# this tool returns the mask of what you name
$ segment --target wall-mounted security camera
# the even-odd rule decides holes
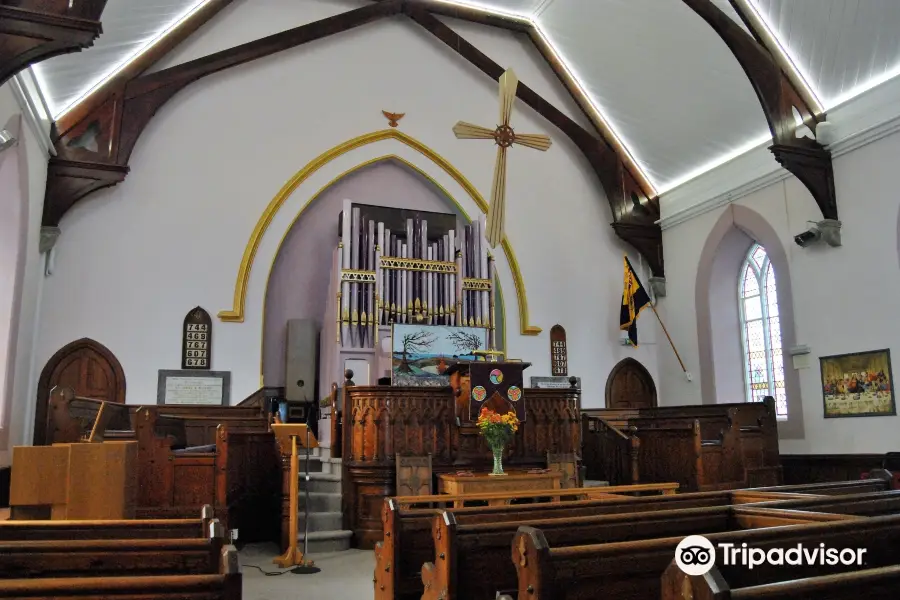
[[[820,239],[822,233],[814,226],[808,230],[794,236],[794,240],[797,245],[801,247],[808,247]]]
[[[841,238],[840,234],[841,222],[833,219],[824,219],[817,222],[810,222],[810,228],[803,232],[794,236],[794,240],[797,245],[803,248],[808,247],[819,241],[823,241],[832,247],[837,247],[841,246]]]
[[[18,140],[11,132],[3,128],[0,132],[0,152],[1,152],[15,145]]]

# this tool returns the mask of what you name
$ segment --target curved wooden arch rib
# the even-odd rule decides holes
[[[656,408],[658,400],[658,394],[654,379],[650,373],[642,363],[631,357],[626,357],[617,363],[610,372],[605,387],[605,406],[610,409],[611,389],[616,378],[621,371],[628,367],[632,367],[637,369],[650,385],[652,390],[652,406]]]
[[[816,114],[799,93],[771,55],[763,46],[720,9],[709,0],[683,0],[685,4],[693,10],[712,27],[735,56],[750,81],[759,100],[773,138],[773,144],[770,148],[778,162],[801,181],[811,193],[825,218],[838,219],[831,154],[817,141],[795,135],[796,125],[792,108],[797,109],[806,124],[814,131],[817,123],[824,119]],[[740,13],[740,8],[735,4],[735,9]]]
[[[423,143],[396,129],[385,129],[360,136],[338,145],[315,158],[293,176],[273,198],[264,210],[250,236],[241,261],[236,278],[232,309],[220,311],[217,318],[227,322],[244,322],[244,317],[249,278],[259,246],[275,215],[287,199],[303,182],[328,163],[348,152],[366,145],[389,139],[398,141],[420,153],[454,179],[465,191],[483,214],[487,214],[488,204],[471,182],[448,161]],[[525,284],[513,248],[505,236],[501,243],[516,289],[521,335],[538,335],[542,329],[529,323],[529,312]],[[405,164],[427,178],[432,179],[419,168],[397,156]],[[442,188],[443,192],[456,203],[452,195]],[[306,209],[308,203],[301,208],[300,215]]]
[[[94,0],[71,10],[67,1],[48,2],[40,0],[17,1],[16,6],[0,5],[0,86],[26,67],[56,56],[78,51],[91,46],[103,30],[99,20],[107,0]]]
[[[112,369],[117,382],[116,388],[118,391],[115,401],[124,404],[126,400],[126,380],[124,371],[116,356],[104,345],[90,338],[81,338],[63,346],[49,359],[43,368],[39,377],[37,392],[33,444],[43,443],[46,432],[47,408],[50,391],[50,377],[59,365],[72,354],[83,349],[88,349],[96,353],[108,363]]]
[[[503,71],[501,67],[432,15],[424,4],[407,0],[385,0],[251,42],[166,69],[121,82],[102,104],[60,133],[56,142],[57,156],[50,159],[42,225],[58,226],[60,219],[74,204],[93,192],[123,181],[128,172],[128,159],[139,137],[153,115],[178,91],[205,76],[376,21],[384,17],[405,14],[491,78],[497,80]],[[652,188],[632,171],[630,158],[601,132],[599,138],[582,127],[521,82],[516,95],[572,140],[591,165],[606,194],[611,209],[615,233],[637,249],[649,263],[654,276],[664,276],[664,269],[658,198],[650,196]],[[104,153],[91,152],[72,145],[93,128],[97,145]],[[523,31],[526,25],[503,18],[481,19],[488,25]],[[558,65],[548,58],[548,63],[566,85]],[[461,11],[456,17],[475,20],[467,11]]]

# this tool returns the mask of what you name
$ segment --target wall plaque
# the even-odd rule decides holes
[[[571,388],[571,384],[569,381],[569,377],[563,376],[550,377],[540,376],[532,376],[530,379],[530,386],[533,388],[556,389],[567,389]],[[581,389],[581,378],[576,376],[576,389]]]
[[[210,371],[200,372],[193,370],[158,370],[158,379],[157,403],[161,405],[189,404],[196,405],[229,405],[230,395],[231,375],[230,371]]]
[[[211,319],[208,313],[202,308],[198,306],[190,310],[185,317],[183,325],[183,336],[181,369],[207,370],[211,368],[211,348],[212,334]]]
[[[552,327],[550,331],[551,355],[551,371],[553,376],[564,376],[568,374],[567,356],[566,333],[564,329],[561,325],[557,324]]]

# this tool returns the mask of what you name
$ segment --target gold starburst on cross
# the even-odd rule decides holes
[[[513,70],[508,68],[499,79],[500,97],[500,125],[492,129],[460,121],[452,129],[458,139],[493,139],[498,147],[493,179],[491,198],[487,215],[486,238],[492,248],[501,242],[504,235],[505,206],[506,150],[515,144],[543,151],[548,150],[552,143],[550,137],[542,134],[517,134],[509,123],[518,84],[518,80]]]

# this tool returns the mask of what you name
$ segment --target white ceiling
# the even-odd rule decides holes
[[[439,0],[451,4],[466,4],[530,18],[540,27],[660,194],[765,140],[768,134],[765,120],[749,82],[728,49],[708,25],[680,0]],[[826,109],[900,73],[900,0],[749,0]],[[104,33],[89,50],[41,62],[35,69],[51,110],[57,117],[111,72],[165,32],[205,0],[109,0],[102,18]],[[728,0],[712,1],[740,23]],[[351,9],[354,3],[347,0],[315,0],[344,6]],[[311,0],[237,0],[264,3]]]

